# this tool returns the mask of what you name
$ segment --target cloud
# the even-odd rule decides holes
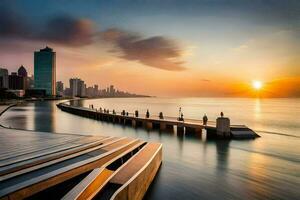
[[[0,6],[0,43],[10,40],[38,42],[46,42],[74,47],[80,47],[91,44],[99,45],[99,41],[107,41],[113,44],[114,48],[109,52],[113,53],[117,53],[121,52],[121,58],[132,61],[136,61],[148,66],[170,71],[178,71],[185,70],[184,64],[180,59],[184,53],[182,49],[177,42],[168,38],[161,36],[150,37],[146,38],[139,35],[140,34],[126,32],[118,29],[109,29],[99,32],[101,31],[96,30],[95,25],[91,20],[80,18],[75,18],[68,15],[58,15],[45,20],[44,24],[39,26],[29,21],[18,13],[6,6]]]
[[[18,14],[13,11],[15,10],[13,10],[8,7],[4,5],[3,4],[0,8],[0,37],[24,37],[28,35],[27,30],[27,26],[26,24]]]
[[[95,31],[93,23],[89,20],[85,19],[78,19],[68,16],[61,15],[50,20],[44,28],[44,29],[39,36],[40,38],[51,42],[70,45],[73,46],[81,46],[85,45],[90,44],[93,42],[93,38],[95,34]]]
[[[0,7],[0,39],[19,39],[37,41],[44,41],[73,46],[82,46],[93,43],[93,38],[96,33],[93,23],[89,19],[74,18],[68,15],[62,15],[56,16],[51,18],[46,21],[45,25],[35,27],[33,23],[28,22],[25,17],[22,16],[9,7],[4,5]]]
[[[165,70],[172,71],[179,71],[187,69],[183,66],[183,62],[179,60],[183,52],[179,45],[175,41],[162,36],[158,36],[146,38],[144,38],[137,34],[132,33],[128,33],[117,29],[109,29],[101,33],[102,38],[107,41],[112,42],[123,54],[121,57],[125,59],[134,61],[138,61],[148,66]],[[117,51],[114,48],[113,51]]]

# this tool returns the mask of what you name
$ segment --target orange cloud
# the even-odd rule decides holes
[[[110,29],[103,32],[102,36],[104,40],[112,42],[123,54],[121,57],[125,59],[134,61],[138,61],[145,65],[152,67],[170,71],[181,71],[186,69],[183,65],[183,63],[180,58],[183,52],[177,44],[176,42],[165,37],[159,36],[147,38],[143,38],[136,34],[124,32],[117,29]]]

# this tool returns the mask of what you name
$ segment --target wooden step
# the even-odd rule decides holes
[[[123,139],[125,140],[120,141],[120,145],[116,148],[112,149],[97,156],[86,159],[64,167],[60,167],[53,171],[50,171],[44,174],[33,177],[31,179],[18,182],[17,179],[15,181],[16,183],[5,188],[5,183],[0,183],[0,197],[8,197],[11,199],[22,199],[28,197],[45,189],[65,181],[79,175],[100,167],[122,153],[129,149],[141,141],[135,140]],[[126,143],[123,141],[127,141]]]

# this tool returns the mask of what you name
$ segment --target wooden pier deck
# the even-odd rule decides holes
[[[0,199],[60,199],[75,190],[81,194],[91,193],[95,196],[101,197],[102,188],[106,186],[117,171],[127,165],[127,162],[139,166],[137,170],[133,172],[129,170],[123,174],[130,174],[130,178],[134,180],[140,173],[147,178],[151,175],[151,179],[145,178],[140,182],[148,187],[142,189],[136,188],[136,193],[142,194],[132,199],[140,199],[142,198],[157,172],[162,161],[162,144],[150,143],[137,139],[122,137],[94,136],[53,133],[39,132],[11,129],[0,127]],[[111,171],[110,176],[106,176],[106,181],[100,185],[91,187],[89,181],[81,182],[92,176],[93,177],[97,169],[101,171],[106,168]],[[148,161],[141,164],[140,159],[132,159],[136,157],[142,157]],[[70,195],[68,199],[79,199],[76,195]],[[144,155],[145,151],[152,156]],[[128,186],[128,182],[120,185],[124,185]],[[121,199],[127,199],[121,196]],[[156,167],[153,168],[154,163]]]
[[[184,119],[184,121],[180,121],[175,117],[164,116],[162,120],[156,115],[151,115],[148,119],[144,116],[135,117],[133,113],[128,113],[128,115],[122,115],[121,113],[103,112],[99,112],[99,110],[95,109],[70,105],[66,103],[61,103],[56,106],[64,111],[81,116],[91,118],[97,120],[106,121],[110,122],[123,124],[130,125],[134,127],[143,127],[147,129],[155,129],[173,131],[175,127],[177,130],[177,134],[185,134],[196,135],[201,136],[203,130],[205,129],[207,133],[207,138],[217,138],[217,123],[214,121],[208,121],[206,125],[204,125],[202,120],[192,119]],[[251,129],[244,125],[230,125],[230,138],[235,139],[253,139],[260,136]]]

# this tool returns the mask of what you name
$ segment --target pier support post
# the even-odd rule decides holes
[[[174,132],[172,131],[174,131],[174,126],[171,124],[166,124],[166,131]]]
[[[189,134],[197,136],[201,136],[202,132],[202,128],[198,127],[185,127],[185,130],[186,134]]]
[[[148,121],[144,121],[144,127],[149,130],[150,129],[154,128],[153,127],[153,126],[152,122]]]
[[[136,128],[136,120],[133,119],[131,122],[132,123],[132,127]]]
[[[178,124],[177,127],[177,134],[184,134],[184,126],[180,124]]]
[[[160,130],[163,131],[167,129],[166,124],[165,122],[160,122]]]

